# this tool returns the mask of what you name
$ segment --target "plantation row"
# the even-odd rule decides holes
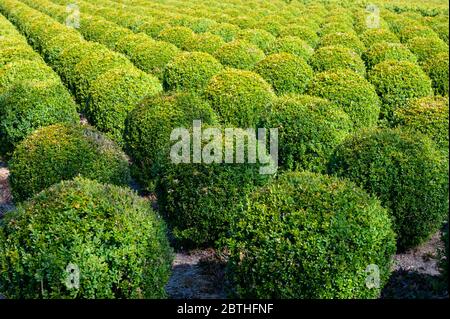
[[[38,55],[3,16],[0,43],[0,138],[3,153],[9,160],[11,186],[17,209],[6,214],[0,224],[0,292],[11,298],[161,298],[170,273],[172,254],[166,232],[166,222],[176,245],[192,247],[212,246],[229,251],[228,275],[237,297],[270,298],[376,298],[389,278],[393,253],[421,244],[445,223],[448,205],[448,46],[433,27],[409,28],[408,19],[434,23],[412,11],[401,15],[386,12],[380,29],[366,30],[361,8],[347,9],[321,5],[286,7],[278,13],[276,4],[254,0],[248,8],[240,1],[217,1],[209,9],[199,1],[168,1],[166,5],[144,1],[128,1],[121,11],[105,8],[115,2],[102,0],[93,5],[80,1],[80,27],[67,27],[66,1],[1,0],[0,10],[25,36]],[[171,129],[192,126],[193,120],[201,120],[205,127],[262,127],[279,129],[279,172],[271,176],[258,174],[261,164],[173,164],[169,158]],[[213,49],[202,36],[218,24],[236,23],[236,36],[210,38],[221,45]],[[127,188],[132,175],[144,189],[157,193],[158,212]],[[295,21],[300,12],[308,12],[308,26],[317,39],[313,41],[291,30],[304,25]],[[78,289],[66,285],[66,266],[75,264],[81,271]],[[379,266],[381,286],[367,287],[367,266]],[[261,23],[262,32],[236,18],[242,14]],[[91,126],[78,124],[76,110],[86,116]],[[212,15],[215,9],[230,4],[227,15]],[[149,30],[166,18],[157,33]]]

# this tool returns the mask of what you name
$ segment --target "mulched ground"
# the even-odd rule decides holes
[[[395,256],[394,269],[389,282],[383,291],[381,298],[393,299],[436,298],[448,298],[448,283],[443,283],[439,274],[438,263],[440,257],[439,252],[443,247],[439,231],[426,243],[416,248]],[[226,260],[217,254],[214,249],[198,249],[189,251],[178,251],[175,256],[172,275],[166,287],[169,297],[175,299],[214,299],[219,298],[223,299],[227,297],[225,275],[224,277]],[[14,207],[8,182],[9,171],[4,163],[0,161],[0,216]],[[154,198],[149,197],[150,201],[155,202]]]

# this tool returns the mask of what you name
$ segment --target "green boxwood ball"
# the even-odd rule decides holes
[[[132,33],[127,35],[123,37],[118,41],[117,42],[115,46],[115,50],[129,57],[131,57],[137,54],[136,49],[137,46],[144,43],[147,44],[151,44],[155,41],[146,34],[141,32],[139,33]]]
[[[170,275],[173,256],[166,234],[166,228],[162,219],[153,211],[149,202],[139,197],[129,189],[100,183],[78,177],[71,181],[64,181],[47,189],[21,205],[15,210],[6,214],[0,225],[0,266],[3,270],[0,275],[0,289],[7,298],[32,299],[78,298],[85,299],[166,298],[165,287]]]
[[[158,39],[164,41],[171,43],[181,49],[185,49],[187,43],[194,37],[195,33],[190,29],[186,27],[182,26],[175,26],[173,27],[168,27],[162,30],[158,35]]]
[[[280,37],[275,40],[266,50],[266,54],[281,53],[288,53],[293,54],[306,60],[307,62],[314,52],[314,49],[305,41],[298,37],[292,36],[287,36],[285,37]]]
[[[364,32],[361,36],[361,40],[367,48],[371,48],[374,44],[382,42],[393,43],[399,43],[400,41],[396,35],[390,31],[386,29],[378,28],[373,28],[375,29],[370,29]]]
[[[316,50],[310,59],[309,62],[315,71],[318,72],[326,71],[343,68],[351,70],[359,74],[365,76],[366,70],[364,62],[358,54],[350,49],[345,47],[339,46],[330,46],[328,47],[322,47]]]
[[[42,58],[29,46],[25,44],[14,46],[0,48],[0,67],[2,67],[8,63],[16,61],[27,60],[42,62]]]
[[[286,26],[282,29],[280,33],[280,37],[293,36],[294,36],[298,37],[307,42],[310,46],[314,48],[318,44],[319,40],[319,38],[316,32],[312,29],[306,26],[305,26],[294,24]]]
[[[319,46],[321,47],[334,46],[339,45],[350,49],[359,54],[359,55],[363,53],[366,49],[363,43],[359,40],[358,36],[353,33],[339,32],[330,33],[323,36],[320,41]]]
[[[419,62],[422,62],[426,60],[439,53],[445,52],[448,53],[449,49],[448,44],[436,37],[415,37],[408,41],[407,44],[408,48],[418,57]]]
[[[26,81],[18,83],[10,88],[6,93],[0,96],[0,138],[2,151],[7,152],[11,151],[15,145],[35,130],[40,127],[57,123],[76,123],[80,120],[76,110],[76,106],[72,98],[66,88],[59,82],[52,80],[47,81]]]
[[[257,64],[253,70],[260,75],[270,84],[271,84],[277,94],[290,93],[303,93],[313,76],[313,71],[309,65],[305,61],[305,60],[292,54],[286,53],[276,53],[268,56]]]
[[[89,91],[89,102],[86,108],[86,113],[90,121],[101,131],[105,133],[119,144],[123,144],[123,132],[127,115],[143,98],[155,95],[162,91],[162,86],[158,79],[151,75],[134,68],[131,69],[122,67],[109,70],[98,77],[93,81]]]
[[[174,58],[167,66],[164,73],[164,84],[166,89],[171,90],[202,91],[212,77],[223,69],[223,66],[214,57],[207,53],[199,52],[183,52],[174,57]]]
[[[279,144],[279,166],[285,169],[293,170],[302,169],[319,172],[324,171],[327,163],[334,149],[353,129],[353,123],[344,111],[329,101],[321,98],[311,96],[291,94],[279,97],[273,100],[270,110],[262,122],[261,127],[272,128],[278,128]]]
[[[186,51],[198,51],[207,53],[212,54],[222,46],[226,43],[220,36],[209,33],[200,33],[202,34],[197,34],[192,37],[186,44]]]
[[[248,70],[254,67],[255,64],[264,59],[265,55],[263,51],[256,46],[252,44],[245,41],[239,40],[234,40],[234,41],[227,43],[217,50],[214,55],[224,66],[228,66],[234,68]]]
[[[423,67],[424,71],[428,74],[431,79],[433,83],[433,87],[435,91],[435,94],[444,95],[448,96],[449,92],[449,52],[442,52],[436,54],[432,56],[423,63]]]
[[[402,44],[398,43],[378,42],[373,45],[363,54],[363,58],[366,62],[368,69],[372,68],[377,64],[386,60],[407,61],[414,63],[418,62],[417,61],[417,57],[406,47]]]
[[[404,61],[386,60],[374,66],[368,75],[369,81],[375,86],[376,90],[382,101],[382,117],[390,120],[392,117],[392,112],[397,108],[405,104],[409,99],[432,95],[432,85],[431,81],[424,71],[417,65],[408,61]]]
[[[335,33],[337,32],[356,35],[356,33],[353,28],[352,24],[339,22],[329,22],[322,26],[318,33],[322,37],[326,36],[326,35]]]
[[[182,127],[189,128],[193,126],[193,120],[201,120],[205,125],[217,123],[217,116],[210,106],[203,100],[199,97],[191,93],[180,93],[170,95],[161,95],[144,99],[128,116],[124,135],[127,154],[129,154],[133,160],[132,172],[134,176],[146,190],[154,191],[155,181],[160,178],[164,167],[171,162],[170,155],[170,146],[174,143],[170,140],[170,136],[173,129]]]
[[[240,28],[232,24],[228,23],[217,23],[219,24],[215,24],[208,27],[207,31],[211,33],[219,36],[222,37],[225,42],[229,42],[234,40],[240,30]]]
[[[236,39],[246,41],[255,45],[264,51],[267,49],[276,38],[269,32],[264,30],[258,29],[243,29],[237,34]]]
[[[361,76],[349,70],[341,69],[333,71],[328,71],[316,74],[312,81],[308,89],[308,94],[328,99],[340,107],[347,113],[354,124],[355,128],[372,127],[376,125],[380,114],[380,110],[381,102],[375,90],[374,86]]]
[[[412,39],[416,37],[433,37],[438,38],[438,36],[434,31],[432,28],[426,26],[420,25],[412,25],[402,29],[400,32],[400,37],[401,41],[405,43]]]
[[[394,113],[394,121],[395,125],[400,125],[403,129],[407,129],[412,131],[419,132],[431,138],[439,148],[448,154],[449,142],[449,136],[448,132],[449,128],[449,102],[448,97],[433,96],[410,100],[405,107],[397,109]]]
[[[274,95],[273,89],[263,78],[254,72],[233,69],[229,69],[221,72],[214,76],[207,85],[205,92],[205,96],[210,102],[213,108],[221,118],[222,123],[242,128],[249,127],[254,127],[258,121],[260,116],[267,108]]]
[[[16,202],[22,201],[34,195],[44,189],[62,180],[69,180],[79,175],[102,182],[123,185],[128,184],[130,175],[128,167],[128,159],[116,144],[91,127],[87,126],[63,124],[56,124],[36,130],[17,146],[9,163],[11,184],[13,197]]]
[[[226,241],[230,256],[228,271],[228,278],[234,286],[237,296],[244,298],[318,299],[377,298],[391,273],[392,259],[395,252],[395,237],[387,210],[381,206],[378,200],[370,196],[351,182],[324,175],[315,174],[308,172],[290,172],[282,175],[275,181],[251,194],[241,215],[234,219],[230,227],[230,238]],[[373,269],[371,265],[377,265],[379,272],[380,285],[376,287],[367,286],[367,276]]]
[[[335,154],[330,162],[330,171],[342,177],[349,178],[380,199],[383,206],[390,209],[394,222],[394,230],[397,234],[399,250],[402,250],[417,246],[430,237],[442,224],[448,213],[448,166],[442,154],[434,148],[434,143],[429,139],[415,132],[404,131],[397,129],[377,129],[377,130],[361,132],[350,137],[340,146],[336,150]]]

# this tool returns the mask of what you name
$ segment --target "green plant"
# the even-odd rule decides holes
[[[252,44],[245,41],[239,40],[235,40],[225,44],[214,53],[214,56],[225,66],[241,69],[251,69],[255,64],[264,59],[265,55],[263,51],[256,46]]]
[[[162,298],[166,297],[164,287],[170,275],[172,253],[166,235],[166,229],[163,221],[151,208],[150,204],[128,189],[100,183],[78,177],[71,181],[64,181],[49,188],[19,206],[13,211],[6,214],[0,224],[0,289],[8,298],[31,299],[78,298],[83,299],[106,298]]]
[[[262,50],[265,51],[271,44],[276,38],[270,33],[267,31],[259,29],[244,29],[240,31],[239,31],[235,38],[238,40],[242,40],[257,46],[258,47]]]
[[[419,62],[422,62],[435,55],[444,52],[448,53],[449,49],[448,44],[443,41],[437,37],[415,37],[408,41],[407,44],[408,48],[418,57]]]
[[[422,67],[432,80],[434,89],[436,94],[444,95],[448,96],[449,92],[449,52],[441,52],[433,55],[424,62]]]
[[[221,36],[225,42],[229,42],[234,40],[240,30],[240,28],[232,24],[228,23],[217,23],[219,24],[215,24],[208,27],[207,31],[213,34]]]
[[[309,27],[295,24],[294,24],[286,26],[282,29],[280,33],[280,37],[293,36],[299,37],[300,38],[307,42],[310,46],[314,48],[318,44],[319,40],[319,38],[316,32],[310,28]]]
[[[370,29],[364,32],[361,36],[361,41],[365,44],[366,48],[370,49],[373,45],[381,42],[394,43],[399,43],[400,41],[396,35],[390,31],[386,29],[380,28],[373,28],[375,29]]]
[[[379,42],[372,45],[363,55],[363,57],[367,65],[368,69],[372,68],[377,64],[384,61],[389,60],[404,61],[408,61],[413,63],[417,63],[417,57],[406,47],[403,44],[397,43]]]
[[[309,65],[301,58],[289,53],[279,53],[275,54],[271,54],[261,61],[257,63],[253,70],[260,75],[270,84],[271,84],[277,94],[290,93],[303,93],[313,76],[313,71]]]
[[[30,60],[35,61],[42,62],[42,58],[34,51],[27,45],[15,45],[17,46],[6,47],[0,49],[0,67],[2,67],[8,63],[20,60]]]
[[[167,90],[181,90],[202,91],[212,77],[223,69],[223,66],[212,56],[207,53],[199,52],[183,52],[174,57],[168,65],[166,66],[164,74],[164,84]]]
[[[308,94],[328,99],[344,110],[347,113],[354,124],[355,128],[371,127],[376,126],[379,116],[381,103],[379,98],[376,93],[374,86],[361,76],[351,70],[339,69],[334,71],[328,71],[316,74],[307,90]]]
[[[235,291],[239,297],[248,298],[317,299],[346,298],[377,298],[388,279],[391,271],[392,257],[395,252],[395,238],[388,213],[375,198],[369,196],[361,189],[352,183],[325,175],[314,174],[309,172],[290,172],[282,175],[272,183],[257,190],[250,195],[241,214],[232,221],[229,238],[226,242],[230,255],[228,266],[228,277],[235,286]],[[379,271],[380,286],[370,287],[371,266],[376,265]]]
[[[187,43],[191,41],[195,34],[192,30],[186,27],[182,26],[175,26],[173,27],[168,27],[163,29],[158,35],[158,39],[164,41],[171,43],[181,49],[185,49]]]
[[[271,44],[265,51],[266,54],[281,53],[288,53],[293,54],[306,60],[307,62],[314,52],[314,51],[310,45],[305,41],[298,37],[292,36],[286,36],[284,37],[280,37],[275,40]]]
[[[266,109],[271,100],[275,95],[270,85],[260,76],[254,72],[232,69],[228,69],[219,73],[212,78],[205,90],[205,96],[220,117],[222,122],[238,127],[254,127],[258,121],[260,116]]]
[[[330,171],[339,176],[349,178],[372,194],[376,195],[381,201],[383,206],[390,209],[394,222],[394,229],[398,238],[398,246],[400,250],[414,247],[423,242],[441,226],[448,212],[448,165],[444,158],[429,139],[416,132],[412,133],[396,129],[378,129],[371,131],[364,131],[349,137],[342,145],[338,147],[330,163]]]
[[[212,54],[222,46],[226,43],[220,36],[210,33],[202,33],[194,35],[186,44],[185,47],[187,51],[198,51],[207,53]]]
[[[432,94],[432,90],[431,81],[423,70],[417,65],[408,61],[404,61],[386,60],[376,65],[369,71],[368,78],[371,83],[375,86],[376,90],[382,101],[382,105],[381,116],[389,120],[392,118],[392,114],[396,108],[401,107],[410,99],[428,96]]]
[[[87,126],[62,124],[56,124],[38,129],[17,145],[9,164],[11,174],[10,179],[13,197],[16,202],[22,201],[34,195],[44,189],[62,180],[69,180],[78,175],[101,182],[122,185],[128,184],[129,178],[128,160],[125,155],[116,144],[91,127]]]
[[[335,32],[333,33],[329,33],[323,36],[320,41],[319,45],[320,47],[337,46],[337,45],[342,46],[348,48],[352,50],[358,54],[362,54],[366,49],[363,43],[359,40],[358,36],[353,33],[341,32]]]
[[[309,61],[313,69],[317,72],[328,71],[341,68],[348,69],[356,72],[364,76],[366,72],[366,70],[364,62],[357,53],[348,48],[340,46],[331,46],[327,47],[322,47],[316,50],[312,56]]]
[[[429,37],[427,38],[433,37],[437,38],[438,36],[431,28],[426,26],[420,25],[412,25],[402,29],[400,33],[400,37],[401,41],[405,43],[412,39],[416,37]]]

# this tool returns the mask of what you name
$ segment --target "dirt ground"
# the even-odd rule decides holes
[[[416,248],[395,256],[393,273],[389,282],[383,291],[381,298],[397,299],[424,298],[448,298],[447,285],[443,284],[440,278],[438,266],[439,250],[444,248],[439,231],[426,243]],[[200,249],[189,251],[178,251],[175,256],[172,275],[166,287],[167,292],[169,297],[175,299],[214,299],[219,298],[223,299],[227,297],[225,281],[225,260],[217,255],[213,249]],[[5,164],[0,161],[0,218],[6,212],[14,208],[8,181],[9,172]]]

